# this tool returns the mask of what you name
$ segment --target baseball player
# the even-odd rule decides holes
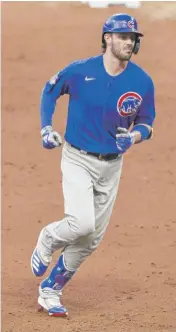
[[[62,249],[60,257],[48,276],[40,284],[38,302],[43,309],[53,316],[67,316],[67,310],[60,302],[61,291],[76,273],[82,263],[99,245],[108,226],[117,194],[122,168],[123,154],[135,144],[151,139],[153,122],[155,117],[154,88],[152,80],[146,72],[130,60],[133,53],[137,54],[140,47],[140,39],[143,35],[139,32],[135,18],[126,14],[115,14],[108,19],[103,26],[102,37],[102,54],[83,60],[75,61],[59,72],[46,83],[41,96],[41,135],[44,148],[51,149],[62,146],[62,136],[52,128],[52,119],[56,106],[56,101],[62,95],[69,94],[68,115],[61,164],[65,215],[62,220],[58,220],[50,223],[41,230],[37,243],[31,258],[31,267],[34,274],[39,277],[45,273],[51,261],[53,253],[58,249]]]

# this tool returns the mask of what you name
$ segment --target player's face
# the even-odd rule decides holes
[[[130,60],[135,43],[136,37],[137,36],[133,33],[113,33],[110,35],[109,46],[111,51],[114,56],[115,57],[121,61],[126,61]]]

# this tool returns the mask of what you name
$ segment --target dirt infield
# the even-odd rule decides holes
[[[91,9],[80,3],[8,2],[2,4],[2,178],[3,182],[2,197],[2,332],[105,332],[176,332],[176,172],[176,137],[175,133],[176,113],[175,105],[176,101],[175,82],[176,72],[175,59],[176,49],[175,40],[171,38],[172,32],[176,30],[175,16],[158,19],[158,5],[154,4],[152,9],[144,5],[138,11],[117,6],[106,9]],[[155,125],[155,135],[152,141],[133,147],[126,157],[119,193],[110,225],[101,246],[82,266],[77,275],[65,290],[63,299],[70,312],[69,320],[53,318],[37,312],[37,288],[41,278],[37,279],[32,275],[30,267],[30,256],[41,228],[49,222],[60,219],[63,214],[63,203],[60,166],[61,150],[48,151],[41,148],[39,108],[41,90],[46,80],[71,61],[100,53],[101,25],[110,14],[123,11],[134,14],[139,22],[140,28],[145,34],[140,54],[133,59],[152,75],[156,88],[157,119]],[[67,97],[62,97],[59,102],[54,118],[55,129],[64,134],[67,111]]]

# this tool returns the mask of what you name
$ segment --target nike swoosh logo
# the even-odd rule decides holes
[[[86,76],[85,79],[85,81],[89,81],[94,80],[97,78],[89,77]]]

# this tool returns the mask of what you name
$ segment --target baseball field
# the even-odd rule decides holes
[[[175,81],[176,73],[175,59],[176,49],[175,39],[176,23],[176,2],[144,2],[140,9],[130,9],[123,6],[114,6],[103,9],[91,8],[80,2],[2,2],[2,164],[2,332],[164,332],[176,332],[176,130],[176,85]],[[97,251],[90,256],[64,291],[63,301],[69,312],[68,319],[51,318],[46,314],[37,312],[37,291],[41,278],[33,277],[30,266],[30,257],[41,229],[49,222],[63,218],[63,202],[60,165],[61,149],[50,151],[43,149],[41,144],[39,108],[41,91],[46,81],[66,65],[75,60],[99,54],[101,50],[101,33],[102,25],[109,15],[118,12],[126,12],[135,16],[144,35],[139,54],[132,59],[141,66],[152,76],[156,91],[156,117],[153,140],[134,146],[124,157],[124,167],[118,196],[110,224],[103,241]],[[66,123],[68,98],[65,96],[58,101],[57,108],[53,121],[54,128],[63,135]],[[58,257],[55,253],[54,260]]]

